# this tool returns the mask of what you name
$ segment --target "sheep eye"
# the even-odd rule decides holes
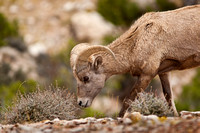
[[[85,83],[89,81],[89,77],[88,76],[84,76],[86,77],[83,77],[83,80]]]

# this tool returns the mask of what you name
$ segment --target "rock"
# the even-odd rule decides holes
[[[54,131],[51,129],[46,129],[44,130],[43,131],[43,132],[48,133],[52,133]]]
[[[72,120],[74,121],[76,125],[85,124],[89,121],[86,119],[78,119],[76,120]]]
[[[36,21],[35,17],[31,16],[27,18],[27,23],[28,25],[32,25],[35,26],[33,25],[37,22]]]
[[[79,10],[77,11],[84,10],[94,10],[95,9],[95,5],[94,2],[93,2],[90,0],[80,0],[78,1],[67,1],[63,6],[63,10],[67,12],[75,11]]]
[[[140,121],[142,119],[142,115],[138,112],[127,113],[127,111],[124,116],[124,118],[128,118],[132,120],[132,123],[136,123]]]
[[[185,111],[181,111],[180,113],[182,118],[188,119],[196,117],[200,117],[200,111],[193,112]]]
[[[74,128],[69,131],[73,133],[84,131],[84,128],[82,127],[76,127],[78,128]]]
[[[84,118],[89,122],[92,122],[96,121],[96,118],[92,117],[86,117],[88,118]]]
[[[28,49],[29,53],[33,56],[36,57],[40,55],[41,54],[45,54],[47,51],[47,49],[43,43],[39,42],[38,42],[34,44],[29,46]]]
[[[31,11],[35,9],[35,6],[32,1],[28,1],[24,2],[22,7],[27,11]]]
[[[138,127],[137,131],[140,132],[147,132],[148,128],[146,127]]]
[[[114,121],[114,119],[109,117],[107,118],[105,118],[105,120],[110,121]]]
[[[57,122],[60,121],[59,118],[55,118],[53,121],[53,122]]]
[[[9,12],[13,14],[16,14],[18,12],[19,8],[17,5],[11,5],[9,8]]]
[[[6,41],[9,46],[14,48],[21,52],[23,52],[27,51],[27,48],[22,38],[18,37],[10,37],[6,39]]]
[[[83,11],[81,12],[75,13],[71,18],[71,28],[74,33],[75,38],[80,41],[97,42],[101,40],[105,35],[111,34],[114,28],[114,26],[110,23],[105,21],[101,15],[99,13],[95,12],[87,12]]]
[[[1,47],[0,50],[0,64],[4,64],[3,63],[7,64],[11,67],[11,71],[10,69],[8,76],[13,77],[18,71],[22,71],[28,79],[33,79],[37,81],[38,77],[36,70],[37,70],[37,65],[33,57],[28,54],[30,53],[24,52],[22,53],[15,49],[10,47]]]
[[[54,124],[54,122],[49,120],[45,120],[41,122],[44,122],[42,123],[49,124]]]
[[[132,120],[129,118],[124,118],[123,123],[128,125],[131,124],[132,124]]]
[[[76,126],[76,123],[73,121],[69,121],[71,122],[67,122],[65,125],[66,128],[72,128]]]
[[[129,0],[132,2],[137,4],[140,8],[144,9],[148,6],[153,7],[155,7],[156,0]]]
[[[117,119],[118,124],[119,123],[123,123],[123,118],[119,117]]]
[[[142,116],[142,121],[146,121],[150,120],[152,123],[153,124],[160,124],[162,122],[159,121],[159,117],[155,115],[150,115],[146,116]]]
[[[118,125],[114,127],[114,131],[118,132],[122,132],[122,131],[124,127],[124,125]]]
[[[133,132],[134,130],[134,128],[132,127],[127,127],[126,130],[126,132]]]
[[[145,116],[141,114],[138,112],[131,112],[133,113],[126,112],[123,119],[129,118],[131,120],[133,124],[137,123],[141,121],[151,125],[152,124],[160,124],[164,122],[169,118],[165,117],[159,117],[155,115],[151,115]]]
[[[29,126],[23,125],[19,125],[19,128],[22,130],[29,132],[34,130],[34,128]]]
[[[104,118],[100,118],[95,121],[102,123],[101,122],[105,120]]]
[[[24,36],[24,40],[27,44],[31,44],[34,40],[34,36],[28,33],[29,34],[25,34]]]

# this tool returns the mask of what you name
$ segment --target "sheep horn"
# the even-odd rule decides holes
[[[80,51],[80,53],[77,57],[74,65],[75,67],[76,72],[78,72],[87,67],[88,65],[88,58],[93,54],[97,52],[98,52],[102,51],[107,53],[110,54],[115,60],[115,54],[108,48],[104,46],[98,45],[87,45],[87,49],[86,47],[85,49]]]
[[[85,50],[89,48],[88,47],[92,46],[91,45],[87,43],[82,43],[77,45],[71,50],[70,57],[70,64],[72,69],[75,70],[75,63],[77,59],[77,57],[78,57],[80,53],[83,53],[81,52]]]

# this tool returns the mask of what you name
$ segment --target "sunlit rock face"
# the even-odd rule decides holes
[[[79,12],[73,15],[71,19],[71,27],[74,33],[76,39],[80,41],[95,42],[100,41],[104,36],[112,33],[114,26],[110,23],[105,21],[101,15],[96,12],[87,12],[83,11],[85,12]]]

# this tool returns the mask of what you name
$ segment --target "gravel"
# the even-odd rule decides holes
[[[151,115],[149,116],[144,116],[140,114],[136,113],[129,114],[127,115],[123,118],[116,118],[116,119],[105,117],[107,118],[102,118],[98,119],[91,117],[71,120],[71,121],[55,119],[51,121],[47,120],[36,123],[29,123],[10,125],[0,125],[0,132],[3,133],[11,132],[14,133],[21,132],[19,133],[24,133],[28,132],[33,133],[62,133],[66,132],[73,133],[92,132],[101,133],[108,133],[115,132],[113,133],[128,132],[135,132],[146,133],[151,132],[158,133],[162,132],[165,133],[169,132],[172,133],[174,132],[179,133],[186,132],[199,133],[200,131],[200,121],[199,112],[182,112],[180,117],[159,117]],[[138,117],[139,114],[141,119],[137,119],[137,121],[135,121],[134,117]],[[186,116],[190,116],[191,117],[186,117]]]

